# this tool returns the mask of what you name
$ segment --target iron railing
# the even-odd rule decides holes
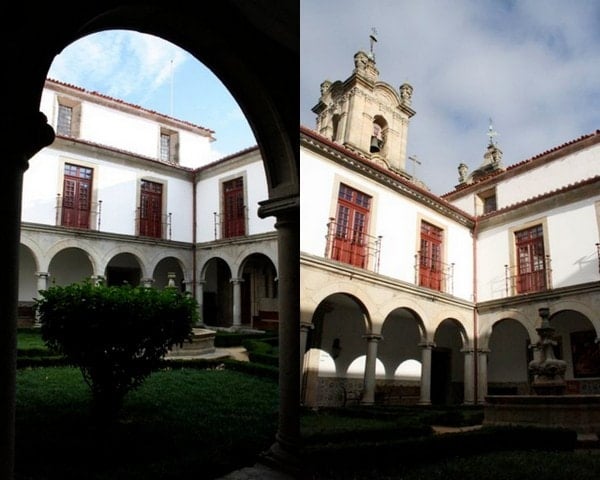
[[[326,228],[326,243],[324,256],[327,258],[349,264],[357,267],[371,270],[377,273],[379,270],[382,236],[376,236],[370,235],[360,230],[351,228],[347,225],[336,222],[335,218],[330,218]]]
[[[535,268],[528,269],[532,271],[518,271],[518,266],[514,266],[504,265],[505,273],[505,295],[508,296],[546,291],[552,289],[552,272],[550,255],[545,255],[536,263],[531,265]]]
[[[243,217],[232,219],[227,219],[225,215],[213,211],[213,222],[214,240],[229,238],[239,237],[247,235],[248,215],[248,210],[247,206],[243,206],[244,212]]]
[[[63,219],[64,208],[63,205],[63,199],[60,193],[57,194],[55,209],[55,225],[71,228],[75,228],[94,229],[93,222],[95,225],[95,230],[101,231],[102,200],[90,203],[89,208],[86,204],[85,208],[69,208],[69,219]]]
[[[450,294],[454,294],[454,273],[455,263],[449,263],[441,262],[439,259],[424,255],[419,250],[415,255],[414,269],[415,271],[415,284],[424,287]]]
[[[153,217],[151,216],[146,216],[142,217],[141,212],[141,207],[136,207],[135,228],[136,235],[140,236],[170,240],[172,239],[172,213],[170,212],[166,214],[160,214]]]

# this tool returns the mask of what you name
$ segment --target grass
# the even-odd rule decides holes
[[[278,387],[273,377],[234,370],[238,362],[224,362],[227,368],[167,368],[155,373],[138,389],[127,396],[120,420],[112,426],[95,425],[89,416],[90,393],[78,370],[66,366],[22,368],[17,371],[16,448],[16,480],[121,480],[166,480],[186,478],[213,479],[252,463],[273,443],[278,421]],[[535,449],[540,434],[512,429],[476,433],[433,435],[431,425],[463,426],[481,424],[482,407],[430,407],[353,407],[345,409],[301,410],[301,427],[306,475],[303,480],[450,480],[454,479],[519,480],[580,480],[595,479],[600,468],[600,455],[572,451],[556,442],[558,449]],[[38,332],[21,331],[18,338],[19,356],[35,355],[45,349]],[[497,451],[490,451],[489,444],[499,444]],[[238,366],[252,367],[244,362]]]
[[[89,417],[90,393],[78,370],[70,367],[20,369],[17,374],[16,443],[16,478],[26,480],[80,479],[99,480],[119,479],[138,480],[196,478],[210,479],[255,462],[258,455],[273,443],[277,426],[278,400],[276,382],[233,371],[180,369],[155,372],[139,389],[127,395],[120,421],[110,426],[94,424]]]

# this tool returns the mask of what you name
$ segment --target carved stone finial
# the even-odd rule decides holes
[[[408,83],[404,83],[399,88],[400,92],[401,102],[403,105],[410,106],[412,102],[413,87],[409,84]]]
[[[329,90],[332,84],[332,82],[328,80],[326,80],[321,83],[320,88],[321,97],[325,95]]]
[[[461,163],[458,167],[459,177],[459,181],[460,183],[464,183],[467,179],[468,171],[468,167],[465,163]]]

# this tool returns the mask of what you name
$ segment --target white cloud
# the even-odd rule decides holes
[[[396,88],[406,80],[414,87],[413,106],[417,113],[409,126],[408,155],[417,155],[422,162],[415,172],[437,193],[445,193],[453,188],[458,179],[457,166],[462,161],[474,169],[481,163],[487,142],[488,118],[493,118],[505,164],[513,164],[595,130],[600,126],[600,3],[590,0],[568,3],[553,0],[491,1],[397,1],[375,0],[367,3],[354,0],[301,0],[301,123],[310,127],[315,126],[315,115],[309,110],[318,100],[320,83],[324,80],[344,80],[353,72],[353,54],[360,49],[368,49],[370,29],[375,26],[379,34],[375,52],[380,79]]]

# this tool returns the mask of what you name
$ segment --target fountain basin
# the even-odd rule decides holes
[[[494,395],[486,397],[486,403],[484,407],[484,425],[511,425],[566,428],[575,431],[579,434],[585,434],[589,433],[600,434],[600,395]]]

